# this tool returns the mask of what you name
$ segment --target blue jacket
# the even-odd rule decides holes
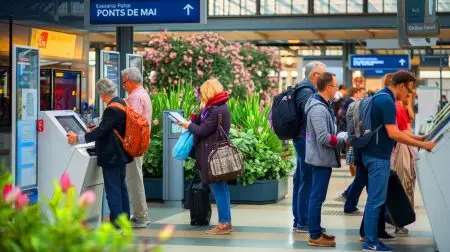
[[[311,82],[309,79],[306,78],[298,84],[296,85],[305,85],[311,88],[304,88],[298,92],[296,93],[296,97],[297,113],[303,115],[303,120],[302,120],[300,132],[298,137],[301,138],[305,138],[307,124],[307,120],[305,108],[307,103],[309,99],[313,94],[317,93],[317,89],[316,88]]]

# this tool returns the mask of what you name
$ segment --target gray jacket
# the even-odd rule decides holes
[[[341,166],[340,159],[339,150],[345,146],[345,140],[336,136],[337,132],[334,114],[333,111],[332,104],[327,102],[318,94],[314,94],[308,101],[306,105],[307,122],[306,137],[306,155],[305,162],[315,166],[336,168]]]

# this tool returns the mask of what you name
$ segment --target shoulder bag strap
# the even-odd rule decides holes
[[[109,104],[108,107],[113,107],[118,109],[124,112],[125,114],[126,112],[126,107],[117,102],[113,102]],[[115,128],[113,128],[113,131],[114,133],[122,144],[124,143],[124,139],[123,138]]]

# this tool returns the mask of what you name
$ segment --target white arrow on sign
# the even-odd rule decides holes
[[[404,65],[406,62],[406,60],[404,59],[400,59],[399,62],[401,65],[401,66],[405,66]]]
[[[182,9],[186,10],[188,16],[190,16],[190,11],[194,9],[190,4],[188,4]]]

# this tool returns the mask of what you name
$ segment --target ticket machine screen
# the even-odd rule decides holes
[[[69,131],[76,133],[74,134],[84,134],[88,132],[85,129],[73,115],[69,115],[71,116],[55,116],[55,117],[57,120],[66,131],[66,132],[70,132]]]

